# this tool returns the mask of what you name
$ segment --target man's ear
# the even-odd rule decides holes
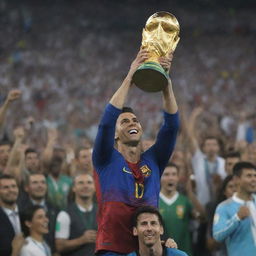
[[[118,135],[116,130],[115,133],[115,138],[114,136],[115,142],[118,138]]]
[[[25,225],[29,228],[31,227],[31,222],[29,221],[25,221]]]
[[[137,230],[137,228],[135,227],[133,227],[133,235],[136,236],[138,235]]]
[[[240,177],[236,175],[234,175],[234,181],[236,185],[239,185],[240,183]]]
[[[164,229],[162,225],[161,224],[160,231],[160,235],[163,235],[164,233]]]

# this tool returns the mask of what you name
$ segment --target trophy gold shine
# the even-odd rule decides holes
[[[137,87],[147,92],[156,92],[160,91],[168,85],[168,74],[159,63],[158,58],[160,57],[167,56],[175,50],[180,38],[179,37],[180,27],[178,22],[175,16],[168,12],[158,12],[150,16],[147,21],[144,29],[142,35],[142,41],[141,48],[146,49],[149,53],[149,57],[136,71],[133,76],[133,81]]]

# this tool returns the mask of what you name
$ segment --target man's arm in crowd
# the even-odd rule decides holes
[[[83,245],[90,243],[95,243],[96,241],[96,230],[86,230],[83,234],[83,235],[77,238],[69,240],[70,239],[63,239],[57,238],[56,241],[56,247],[58,252],[66,252],[74,250]]]
[[[237,213],[230,218],[228,213],[228,209],[229,205],[222,205],[222,204],[217,207],[214,218],[213,229],[213,238],[220,242],[224,240],[234,232],[238,227],[240,223],[240,221],[250,216],[250,212],[247,206],[244,206],[244,205],[240,207]]]
[[[45,148],[42,154],[42,161],[43,167],[47,166],[47,165],[51,160],[53,155],[54,145],[56,145],[58,137],[58,133],[57,129],[48,129],[47,132],[47,143]]]
[[[186,186],[186,191],[187,195],[191,202],[193,206],[192,214],[193,218],[199,219],[201,221],[205,220],[206,216],[206,213],[204,208],[196,196],[196,195],[193,190],[191,177],[192,173],[188,173],[188,176]]]
[[[70,217],[65,211],[61,211],[57,217],[56,231],[55,236],[55,240],[56,248],[58,252],[66,252],[74,250],[83,245],[89,243],[95,243],[97,231],[95,230],[86,230],[80,237],[73,239],[67,239],[70,235],[70,229],[71,221]]]
[[[203,108],[201,107],[195,107],[197,108],[193,109],[188,119],[187,126],[187,134],[189,142],[189,144],[192,154],[194,154],[195,153],[198,148],[199,150],[199,145],[197,136],[196,131],[196,122],[198,118],[201,114],[203,112]]]
[[[17,127],[14,131],[14,135],[15,139],[14,144],[11,150],[10,154],[5,171],[5,172],[10,174],[14,176],[20,184],[22,172],[22,165],[24,162],[24,150],[22,150],[22,144],[24,137],[25,136],[23,127]]]
[[[0,129],[3,126],[6,114],[7,111],[11,103],[20,97],[21,93],[21,91],[19,90],[11,90],[8,94],[8,95],[3,105],[1,106],[0,111]]]

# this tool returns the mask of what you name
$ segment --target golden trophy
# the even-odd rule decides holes
[[[167,56],[175,50],[180,38],[179,37],[180,27],[178,22],[175,16],[168,12],[158,12],[150,16],[147,21],[144,29],[142,35],[142,41],[141,48],[146,49],[149,53],[149,57],[136,71],[133,76],[133,81],[137,87],[147,92],[155,92],[160,91],[168,85],[168,74],[159,63],[158,58],[160,57]]]

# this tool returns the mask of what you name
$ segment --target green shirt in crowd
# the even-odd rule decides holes
[[[177,192],[171,199],[168,198],[161,193],[160,194],[159,206],[159,210],[163,218],[164,222],[165,237],[174,239],[177,244],[179,249],[186,252],[190,256],[192,256],[192,249],[191,234],[189,230],[189,224],[191,219],[192,213],[192,205],[190,201],[186,196],[182,195]]]
[[[53,177],[49,175],[47,178],[48,192],[48,199],[51,204],[59,210],[62,210],[66,208],[67,204],[69,191],[72,185],[72,179],[69,177],[65,175],[60,175],[58,179],[57,180],[53,179]]]

